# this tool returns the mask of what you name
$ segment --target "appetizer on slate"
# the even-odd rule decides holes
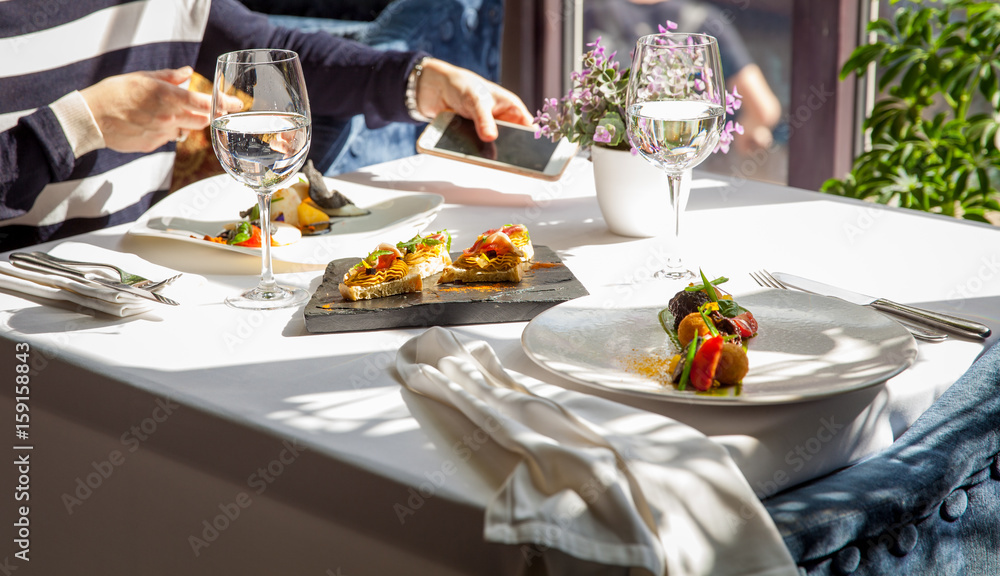
[[[360,262],[347,271],[338,286],[340,293],[346,300],[353,301],[383,297],[412,292],[420,292],[423,287],[421,275],[407,264],[403,254],[394,244],[382,243]]]
[[[396,243],[396,247],[403,253],[404,260],[408,266],[414,269],[423,279],[443,271],[452,261],[449,253],[451,245],[451,237],[447,230],[442,230],[425,236],[417,235],[408,241]]]
[[[465,250],[452,264],[445,269],[440,278],[440,282],[519,282],[528,263],[534,255],[534,251],[527,228],[519,224],[510,224],[501,228],[489,230],[479,235],[473,245]]]
[[[714,387],[740,384],[749,370],[745,341],[757,335],[758,324],[752,313],[739,305],[716,286],[729,280],[725,276],[710,282],[702,272],[702,283],[691,285],[676,294],[659,314],[661,324],[681,351],[673,357],[668,371],[672,383],[681,391],[689,385],[698,391],[706,391]]]

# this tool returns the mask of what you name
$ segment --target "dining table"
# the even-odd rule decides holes
[[[0,289],[0,411],[9,430],[22,410],[30,414],[30,434],[11,438],[16,454],[30,454],[30,474],[5,473],[4,534],[9,536],[16,506],[30,505],[30,563],[14,557],[17,526],[0,553],[21,574],[295,574],[299,575],[410,574],[533,574],[524,547],[484,540],[483,512],[497,488],[482,470],[507,470],[515,458],[479,436],[455,415],[445,433],[425,401],[401,387],[396,358],[406,342],[441,324],[433,316],[391,327],[340,329],[336,320],[313,324],[306,316],[317,303],[271,311],[237,310],[222,303],[225,297],[256,284],[260,257],[160,234],[137,233],[135,224],[122,224],[68,239],[74,243],[125,253],[198,280],[177,293],[178,306],[153,305],[143,314],[120,318],[63,302]],[[776,292],[760,286],[750,273],[779,271],[981,322],[994,330],[985,340],[953,334],[938,342],[903,339],[913,354],[868,357],[876,375],[837,384],[854,366],[837,358],[851,347],[837,335],[837,316],[816,319],[809,310],[786,310],[812,329],[831,334],[819,368],[831,388],[808,386],[814,372],[795,375],[810,392],[755,403],[749,383],[741,396],[687,398],[617,387],[547,362],[526,337],[540,320],[525,317],[506,322],[501,312],[442,326],[462,339],[484,341],[507,368],[558,390],[595,396],[684,423],[724,447],[758,497],[767,499],[876,457],[890,446],[994,344],[1000,324],[1000,230],[991,225],[752,180],[752,166],[725,175],[696,171],[680,223],[684,261],[712,278],[726,276],[725,290],[737,299]],[[653,278],[671,251],[670,214],[663,214],[663,235],[646,238],[619,237],[608,230],[597,202],[591,162],[579,155],[559,180],[547,181],[420,154],[330,178],[360,206],[366,195],[442,197],[426,217],[339,243],[335,233],[299,241],[313,247],[306,257],[274,260],[278,281],[318,293],[331,260],[361,257],[381,241],[402,241],[417,231],[449,230],[455,251],[472,244],[478,233],[510,223],[525,224],[535,246],[549,248],[587,293],[532,313],[537,319],[574,305],[599,314],[667,300],[687,283]],[[193,211],[225,195],[249,206],[253,196],[218,179],[179,191]],[[614,363],[621,349],[597,344],[597,362]],[[30,388],[14,388],[21,363],[30,365]],[[15,483],[26,486],[31,500],[15,500]],[[63,240],[30,248],[50,251]]]

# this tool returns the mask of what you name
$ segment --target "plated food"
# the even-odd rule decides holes
[[[659,318],[670,314],[668,327],[673,328],[672,313],[662,313],[669,299],[683,284],[664,294],[665,282],[646,282],[623,286],[610,286],[594,294],[549,308],[532,319],[521,335],[524,352],[541,367],[593,390],[642,398],[648,401],[710,406],[756,406],[786,404],[829,397],[879,385],[909,367],[917,356],[917,344],[901,325],[870,308],[857,306],[842,300],[789,290],[757,289],[732,294],[741,307],[752,311],[760,326],[758,334],[748,341],[749,370],[740,385],[718,386],[702,392],[689,385],[683,391],[669,381],[666,367],[682,348],[667,336]]]
[[[535,252],[526,226],[517,224],[489,230],[479,235],[474,243],[453,261],[450,255],[452,237],[446,229],[394,244],[383,243],[345,273],[338,289],[345,300],[353,301],[379,298],[424,290],[424,279],[436,277],[432,283],[462,282],[519,283]]]
[[[407,241],[394,244],[382,243],[345,274],[338,288],[345,300],[353,301],[379,298],[423,290],[423,279],[439,273],[452,262],[448,251],[451,244],[451,237],[446,229],[423,236],[417,235]]]
[[[260,248],[263,240],[263,233],[258,209],[256,205],[252,209],[239,213],[244,220],[228,223],[224,226],[222,231],[215,235],[203,235],[204,240],[215,243],[248,248]],[[271,221],[270,226],[270,242],[272,247],[290,245],[300,240],[302,235],[298,228],[284,223]]]
[[[676,294],[659,314],[660,323],[674,341],[679,351],[671,359],[667,369],[669,380],[678,390],[685,390],[689,386],[698,391],[704,392],[714,388],[741,384],[750,369],[745,347],[747,341],[757,335],[758,324],[752,313],[741,306],[730,296],[717,287],[728,280],[724,276],[710,282],[702,272],[702,283],[690,285]]]
[[[301,171],[299,181],[286,188],[277,191],[271,196],[270,215],[271,246],[285,246],[299,241],[303,235],[319,234],[329,231],[332,219],[346,218],[368,215],[370,211],[359,208],[348,198],[338,191],[329,189],[320,173],[309,161]],[[223,230],[213,235],[204,235],[203,239],[210,242],[250,248],[260,248],[263,236],[259,206],[255,205],[238,213],[241,219],[225,225]]]
[[[488,230],[478,236],[473,245],[465,249],[460,257],[443,271],[440,282],[519,282],[534,255],[534,249],[526,226],[519,224],[509,224],[501,228]]]
[[[308,161],[301,171],[300,180],[287,188],[276,192],[271,205],[271,220],[284,222],[297,226],[304,234],[317,234],[329,231],[331,219],[349,218],[368,215],[370,211],[358,207],[341,192],[329,188],[320,172]]]
[[[382,243],[346,273],[338,288],[345,300],[353,301],[383,297],[412,292],[422,291],[423,283],[420,274],[406,263],[403,253],[394,245],[387,243]]]
[[[446,229],[423,236],[417,235],[405,242],[397,243],[396,248],[402,252],[404,260],[408,266],[416,270],[421,277],[425,278],[441,272],[448,266],[453,263],[449,253],[451,248],[451,235]]]

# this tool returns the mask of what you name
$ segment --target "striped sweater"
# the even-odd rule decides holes
[[[342,118],[363,113],[370,128],[409,119],[404,102],[406,75],[420,54],[405,52],[382,52],[326,34],[307,34],[271,25],[265,16],[251,12],[233,0],[0,0],[0,252],[134,220],[168,192],[174,157],[174,143],[149,153],[119,153],[103,147],[103,142],[79,141],[70,125],[81,121],[75,92],[104,78],[129,72],[190,66],[209,79],[213,77],[217,55],[233,50],[264,47],[287,48],[300,53],[314,114]]]

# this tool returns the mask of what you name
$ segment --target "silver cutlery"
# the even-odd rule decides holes
[[[906,321],[896,316],[892,316],[892,319],[898,322],[916,338],[924,341],[933,342],[938,342],[947,339],[947,335],[940,332],[933,331],[925,327],[916,325]],[[793,289],[779,280],[765,270],[757,272],[750,272],[751,277],[761,286],[788,290]]]
[[[784,284],[803,291],[835,297],[860,305],[866,305],[881,311],[899,315],[911,320],[951,332],[962,336],[983,339],[991,335],[991,329],[983,324],[959,317],[894,302],[884,298],[873,297],[782,272],[773,272],[772,276]]]
[[[176,306],[178,302],[156,293],[121,282],[117,282],[100,277],[92,273],[85,273],[64,265],[40,258],[32,254],[26,253],[12,253],[9,257],[11,263],[15,266],[36,272],[58,275],[82,282],[98,285],[134,295],[164,304]]]
[[[118,273],[121,282],[138,288],[142,288],[152,291],[156,289],[169,284],[181,276],[181,274],[159,281],[153,281],[145,278],[139,275],[128,272],[117,266],[106,263],[83,261],[76,261],[54,256],[47,253],[38,251],[26,253],[39,259],[66,266],[75,266],[104,268],[112,270]]]
[[[152,282],[153,281],[140,282],[134,285],[135,286],[153,292],[155,292],[159,289],[172,283],[178,279],[184,274],[179,273],[175,275],[160,281]]]

